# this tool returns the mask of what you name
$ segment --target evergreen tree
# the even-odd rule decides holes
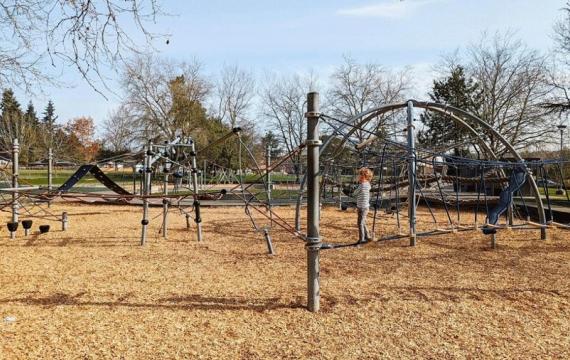
[[[1,113],[0,130],[0,146],[3,151],[11,151],[14,139],[18,138],[20,146],[20,157],[22,164],[33,160],[33,153],[32,149],[35,145],[35,130],[32,122],[28,121],[28,116],[22,112],[20,105],[11,89],[5,89],[2,95],[2,100],[0,104]]]
[[[14,95],[14,93],[12,89],[5,89],[2,96],[2,102],[0,105],[2,110],[2,114],[4,115],[10,113],[14,114],[18,113],[21,114],[20,104],[19,103],[16,99]]]
[[[39,126],[39,119],[35,110],[35,108],[31,100],[28,104],[26,111],[24,116],[27,122],[32,125],[36,128],[40,127]]]
[[[53,103],[50,99],[44,111],[44,116],[42,120],[47,129],[49,129],[52,133],[55,128],[55,123],[58,117],[55,114],[55,108]]]
[[[22,128],[22,120],[23,116],[20,105],[16,99],[12,90],[10,89],[5,89],[2,95],[2,100],[0,104],[1,114],[0,139],[1,146],[4,151],[10,151],[12,146],[13,139],[18,138],[21,142]]]
[[[41,152],[47,155],[49,147],[53,150],[55,155],[58,150],[63,145],[61,140],[59,134],[60,127],[57,126],[56,121],[58,117],[55,113],[55,107],[52,101],[50,99],[44,111],[42,120],[41,121],[41,131],[40,129],[42,147]]]
[[[449,105],[465,110],[472,113],[477,113],[480,106],[480,92],[476,83],[471,80],[466,79],[464,68],[457,65],[446,79],[434,81],[432,91],[429,95],[432,101]],[[467,146],[461,144],[466,138],[467,134],[466,130],[450,119],[448,116],[436,113],[426,112],[419,117],[421,121],[428,129],[418,132],[418,138],[419,142],[427,146],[448,147],[452,147],[456,155],[465,154]]]
[[[261,139],[264,151],[267,146],[271,146],[271,156],[274,160],[275,159],[282,155],[282,150],[280,146],[280,142],[276,135],[276,134],[271,131],[268,131],[263,137],[262,139]]]
[[[21,144],[28,148],[28,155],[27,159],[29,163],[43,158],[43,154],[41,152],[41,146],[38,146],[38,140],[41,134],[40,122],[32,102],[30,100],[23,116],[23,120],[27,128],[29,129],[28,144]]]

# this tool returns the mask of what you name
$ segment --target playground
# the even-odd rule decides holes
[[[160,236],[159,222],[150,222],[147,246],[139,246],[140,211],[130,206],[120,206],[53,203],[53,212],[69,211],[69,230],[61,232],[57,221],[44,221],[53,227],[49,233],[10,240],[2,228],[0,273],[2,315],[14,319],[0,323],[0,349],[5,357],[82,358],[144,357],[179,358],[198,356],[202,358],[362,358],[391,357],[456,358],[475,353],[488,357],[569,357],[570,306],[567,270],[570,259],[570,246],[563,230],[549,228],[549,239],[541,242],[539,230],[498,232],[498,249],[490,250],[487,237],[479,232],[455,233],[421,239],[415,248],[409,248],[407,239],[366,244],[357,249],[342,249],[324,252],[321,257],[321,313],[306,312],[306,253],[303,245],[284,230],[273,231],[273,240],[277,255],[269,256],[262,238],[251,236],[251,225],[239,207],[203,208],[204,242],[198,243],[190,236],[183,216],[172,216],[168,240]],[[324,207],[321,225],[323,241],[336,241],[354,237],[355,211]],[[418,228],[432,220],[426,208],[418,207]],[[381,220],[383,231],[392,232],[396,219],[387,216]],[[283,218],[293,222],[294,208],[278,209]],[[150,217],[160,216],[161,208],[150,207]]]
[[[2,315],[0,348],[9,357],[90,358],[288,358],[467,357],[475,353],[488,357],[568,357],[569,305],[567,272],[569,256],[567,208],[570,202],[564,160],[525,160],[497,131],[478,118],[454,107],[415,100],[374,108],[345,121],[319,112],[319,93],[307,93],[307,140],[293,151],[272,160],[270,147],[266,148],[263,170],[237,127],[198,150],[193,139],[180,136],[162,143],[149,142],[138,152],[121,155],[122,160],[134,159],[132,171],[117,172],[100,167],[98,163],[84,164],[71,171],[55,173],[51,156],[45,173],[19,169],[19,139],[14,139],[10,166],[3,169],[1,245],[4,250],[0,265]],[[472,133],[471,146],[486,157],[461,157],[415,145],[414,108],[442,113]],[[374,177],[369,185],[367,218],[372,237],[358,238],[355,186],[355,174],[364,165]],[[220,143],[235,147],[239,165],[236,169],[197,165],[199,156]],[[387,113],[398,118],[407,137],[381,138],[366,128],[369,122]],[[512,157],[499,159],[467,121],[485,128],[502,142]],[[299,155],[306,166],[299,180],[278,174],[277,169]],[[243,165],[248,156],[254,167],[248,175]],[[357,143],[356,130],[369,134],[367,139]],[[321,140],[321,126],[332,134]]]
[[[273,2],[138,0],[6,0],[0,9],[0,359],[570,359],[570,1],[491,1],[408,0]]]

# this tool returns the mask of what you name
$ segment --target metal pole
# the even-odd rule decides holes
[[[566,126],[561,124],[562,125],[558,125],[558,127],[560,131],[560,168],[562,169],[563,164],[562,160],[563,154],[563,133]],[[563,185],[564,181],[563,175],[561,178],[561,182],[558,186],[558,188],[556,192],[557,195],[561,195],[565,194],[564,187],[565,189],[564,183]],[[562,172],[561,170],[561,174],[563,174]]]
[[[560,127],[560,158],[562,158],[563,148],[563,134],[564,128]]]
[[[266,242],[268,249],[268,253],[269,255],[273,255],[275,254],[273,246],[271,237],[268,229],[264,227],[263,231]]]
[[[268,206],[271,211],[272,190],[271,177],[270,167],[271,165],[271,148],[269,144],[267,144],[266,149],[266,187]]]
[[[416,160],[415,139],[415,135],[413,121],[413,114],[414,106],[412,101],[407,101],[407,132],[408,154],[408,208],[409,228],[410,246],[416,246],[416,184],[415,182],[416,178],[415,174],[416,170]]]
[[[66,231],[68,228],[68,214],[67,212],[63,212],[62,215],[62,231]]]
[[[136,175],[137,171],[136,170],[136,166],[134,166],[132,167],[133,181],[133,188],[132,192],[135,196],[136,192]]]
[[[15,190],[19,187],[18,177],[19,175],[19,142],[17,138],[13,139],[12,160],[12,186]],[[18,223],[19,207],[18,198],[19,194],[16,190],[12,193],[12,223]],[[11,239],[15,239],[15,232],[10,232]]]
[[[168,234],[167,235],[168,229],[167,231],[168,226],[167,219],[169,204],[169,202],[167,198],[165,198],[167,197],[163,198],[163,215],[162,234],[163,238],[166,238]],[[168,173],[165,173],[164,178],[164,186],[163,193],[164,195],[168,195]]]
[[[47,174],[48,180],[48,192],[51,192],[53,188],[53,152],[52,148],[48,148],[48,165]],[[51,205],[51,197],[49,201],[48,199],[48,207],[52,206]]]
[[[336,182],[338,198],[338,208],[341,209],[342,209],[342,167],[338,167],[336,170]]]
[[[144,176],[145,170],[145,162],[143,158],[143,164],[142,169],[140,173],[141,174],[140,179],[139,192],[141,196],[144,195],[144,190],[145,174]]]
[[[148,213],[149,207],[148,200],[146,197],[148,194],[150,179],[150,153],[152,146],[149,142],[149,145],[145,146],[144,153],[144,162],[142,178],[143,178],[143,182],[141,190],[143,197],[143,218],[141,222],[142,226],[141,242],[141,246],[146,244],[147,231],[147,227],[149,222],[148,217]]]
[[[203,163],[203,170],[201,175],[202,183],[202,190],[205,190],[206,188],[206,182],[205,184],[206,178],[207,160],[204,160]]]
[[[202,227],[201,222],[202,220],[200,214],[200,203],[198,199],[198,181],[197,176],[198,170],[197,166],[195,142],[191,139],[191,147],[192,169],[191,168],[192,176],[192,183],[194,195],[194,204],[196,216],[195,218],[195,222],[197,226],[197,238],[200,243],[202,240]]]
[[[307,138],[306,142],[307,148],[307,239],[306,247],[307,251],[308,282],[307,305],[309,311],[314,312],[318,312],[320,307],[320,250],[321,246],[320,233],[319,210],[320,206],[319,169],[319,147],[321,143],[319,139],[319,95],[316,91],[307,94]]]

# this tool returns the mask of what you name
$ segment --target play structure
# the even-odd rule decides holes
[[[410,246],[416,246],[418,237],[432,236],[461,231],[480,231],[491,236],[491,247],[496,248],[496,230],[539,230],[541,239],[546,239],[548,227],[570,229],[569,225],[554,221],[550,191],[547,167],[554,167],[560,175],[560,187],[570,204],[562,170],[563,161],[526,161],[502,135],[482,120],[460,109],[442,104],[411,100],[401,103],[386,105],[366,111],[349,119],[338,119],[319,112],[319,93],[309,93],[307,99],[307,170],[300,189],[306,186],[307,208],[307,223],[306,240],[308,273],[308,310],[318,312],[320,300],[320,250],[363,246],[360,242],[324,242],[320,234],[320,206],[323,192],[326,197],[326,183],[332,184],[330,193],[337,193],[341,209],[348,208],[342,201],[342,193],[350,195],[350,189],[344,192],[338,171],[342,166],[337,159],[347,156],[354,170],[363,165],[375,170],[376,180],[373,184],[373,233],[382,231],[376,225],[381,211],[396,218],[398,233],[376,236],[376,240],[408,239]],[[442,115],[469,134],[469,141],[461,140],[477,150],[478,158],[451,156],[444,151],[417,147],[414,114],[416,108]],[[404,141],[390,139],[370,125],[377,119],[389,116],[405,124],[404,129],[397,132]],[[417,211],[420,204],[427,208],[433,219],[432,229],[420,232],[417,228]],[[510,156],[509,160],[499,159],[484,137],[489,134],[500,142]],[[439,224],[435,215],[435,198],[446,212],[447,224]],[[462,222],[461,211],[466,209],[467,201],[473,209],[475,223]],[[297,203],[296,229],[300,231],[301,203],[304,193],[300,190]],[[549,215],[547,219],[542,195],[532,170],[537,168]],[[325,141],[321,142],[320,128],[324,123],[333,129]],[[499,224],[499,218],[502,213],[508,214],[505,224]],[[431,174],[418,175],[418,169],[431,169]],[[515,206],[514,195],[519,195],[522,206]],[[472,187],[462,195],[462,190],[466,183]],[[405,117],[397,117],[398,110],[405,110]],[[529,196],[523,196],[522,189],[526,184]],[[515,211],[521,221],[515,225]],[[456,217],[452,217],[452,205],[456,210]],[[496,195],[488,194],[495,187]],[[524,217],[518,210],[523,207]],[[529,211],[530,206],[534,209],[534,215]],[[336,166],[337,174],[331,172]],[[462,173],[471,173],[468,178]]]
[[[19,161],[20,145],[18,139],[14,139],[12,146],[11,171],[3,168],[0,172],[3,178],[4,186],[0,187],[0,211],[11,211],[11,220],[6,224],[11,239],[15,239],[17,230],[19,227],[21,215],[28,218],[21,221],[25,236],[28,236],[33,225],[33,219],[45,220],[49,220],[61,222],[61,227],[62,231],[66,231],[68,224],[68,215],[65,211],[60,215],[55,214],[49,210],[49,201],[46,202],[46,198],[38,199],[33,199],[28,196],[28,192],[36,189],[37,187],[27,184],[22,188],[19,179]],[[50,229],[49,225],[44,224],[39,226],[40,233],[47,233]]]
[[[406,240],[415,247],[419,238],[460,232],[475,231],[489,236],[492,249],[497,247],[497,231],[536,230],[540,239],[546,239],[548,228],[570,229],[564,220],[556,221],[554,213],[561,210],[559,203],[570,204],[563,169],[566,163],[561,160],[525,160],[506,138],[482,120],[460,109],[442,104],[411,100],[370,109],[349,119],[341,119],[319,112],[319,93],[309,93],[307,97],[307,140],[285,155],[272,159],[270,148],[265,149],[265,164],[259,164],[251,147],[243,141],[240,128],[236,128],[199,150],[192,138],[180,136],[161,143],[147,142],[141,151],[82,166],[58,188],[53,187],[51,178],[53,157],[50,150],[48,172],[48,187],[22,186],[18,180],[18,140],[14,141],[12,171],[3,171],[12,183],[2,189],[3,209],[13,214],[8,227],[13,239],[21,222],[27,236],[32,225],[28,220],[47,216],[62,222],[63,231],[68,227],[68,214],[56,215],[49,213],[49,203],[56,200],[128,204],[141,208],[141,245],[147,244],[149,224],[157,218],[149,218],[149,206],[162,206],[160,229],[163,238],[168,238],[169,214],[185,215],[187,231],[195,233],[196,242],[206,241],[201,224],[208,219],[203,206],[241,206],[255,234],[260,234],[270,255],[277,253],[270,233],[276,229],[286,232],[306,246],[308,273],[308,310],[319,311],[321,251],[366,246],[359,242],[342,239],[323,239],[320,229],[321,206],[334,206],[345,212],[354,204],[353,193],[357,168],[366,166],[374,172],[371,196],[371,230],[375,241]],[[446,148],[431,148],[417,143],[416,110],[439,114],[468,134]],[[219,144],[234,145],[238,160],[237,168],[224,167],[207,159],[208,150]],[[106,161],[128,161],[132,163],[133,170],[126,183],[119,184],[98,166]],[[291,166],[293,159],[300,159],[305,170],[297,183],[278,182],[273,178],[277,169]],[[87,192],[77,185],[89,175],[104,186],[103,191]],[[279,215],[279,206],[295,206],[294,224]],[[472,157],[451,154],[449,150],[460,147],[473,149]],[[497,140],[506,156],[499,157],[488,142],[489,137]],[[388,118],[394,130],[387,134],[377,123]],[[552,199],[552,183],[565,196]],[[421,223],[418,219],[418,210],[427,214]],[[306,207],[306,228],[302,229],[304,207]],[[30,219],[20,220],[21,208]],[[40,233],[50,230],[42,225]]]

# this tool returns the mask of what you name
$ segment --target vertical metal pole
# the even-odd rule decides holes
[[[558,186],[558,188],[556,192],[557,195],[566,195],[565,189],[566,189],[564,182],[564,179],[562,169],[563,164],[562,160],[563,156],[563,131],[567,127],[563,125],[559,125],[560,135],[560,161],[559,165],[561,174],[561,182]]]
[[[166,238],[168,234],[168,225],[167,221],[168,211],[169,206],[168,203],[168,198],[164,196],[163,201],[163,215],[162,234],[163,238]],[[168,173],[165,173],[164,178],[164,186],[163,193],[164,195],[168,195]]]
[[[563,134],[564,128],[560,127],[560,159],[562,159],[563,149]]]
[[[141,172],[140,180],[139,191],[141,196],[144,195],[144,191],[145,173],[145,161],[143,157],[143,164]],[[146,150],[145,153],[146,155]]]
[[[66,231],[68,228],[68,214],[67,212],[63,212],[62,215],[62,231]]]
[[[266,181],[266,187],[268,206],[270,210],[271,208],[272,193],[271,174],[270,168],[271,164],[271,148],[269,144],[267,144],[266,149]]]
[[[205,190],[206,188],[206,182],[205,184],[206,178],[207,160],[204,160],[203,163],[203,170],[201,175],[202,181],[202,190]]]
[[[338,197],[338,208],[341,209],[342,209],[342,167],[338,167],[336,171],[336,182]]]
[[[133,181],[133,188],[132,192],[135,196],[136,192],[136,166],[134,166],[132,167]]]
[[[198,181],[197,176],[198,170],[197,166],[195,142],[191,139],[191,147],[192,169],[191,168],[192,176],[192,183],[194,195],[194,203],[196,214],[195,222],[197,226],[197,238],[200,243],[203,239],[202,238],[202,228],[201,221],[202,221],[200,213],[200,203],[198,200]]]
[[[407,132],[408,154],[408,208],[409,228],[410,246],[416,246],[416,184],[415,182],[416,178],[415,174],[416,170],[416,160],[415,139],[415,135],[413,121],[413,101],[408,101],[407,106]]]
[[[152,147],[149,143],[149,145],[145,146],[144,153],[144,161],[142,179],[143,177],[143,182],[141,190],[143,197],[143,218],[141,222],[142,226],[141,242],[141,246],[146,244],[147,231],[147,227],[149,222],[148,218],[148,214],[149,206],[147,197],[149,188],[150,178],[150,152]]]
[[[13,139],[12,160],[12,186],[15,190],[19,187],[18,176],[19,178],[19,142],[17,138]],[[16,190],[12,194],[12,222],[17,224],[19,215],[19,204],[18,200],[19,194]],[[15,232],[10,232],[11,239],[15,239]]]
[[[319,95],[316,91],[307,94],[307,139],[306,143],[307,147],[307,220],[307,240],[306,247],[307,251],[308,283],[308,310],[312,312],[318,312],[320,307],[320,250],[321,246],[320,233],[319,210],[320,206],[319,167],[319,147],[321,143],[319,139]]]
[[[53,188],[53,152],[52,148],[48,148],[48,165],[47,174],[48,180],[48,192],[51,192]],[[48,207],[52,206],[51,205],[51,197],[49,201],[48,199]]]
[[[271,237],[268,229],[264,227],[263,231],[266,242],[268,249],[268,253],[269,255],[273,255],[275,254],[273,246]]]

